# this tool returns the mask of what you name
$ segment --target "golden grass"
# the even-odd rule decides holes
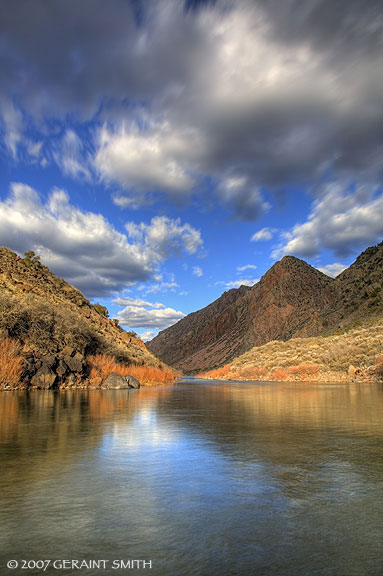
[[[274,341],[252,349],[218,370],[213,370],[199,375],[200,377],[242,380],[269,380],[282,381],[286,380],[307,381],[313,380],[330,381],[349,380],[355,378],[368,379],[383,378],[383,319],[332,336],[304,338],[294,338],[286,342]]]
[[[12,388],[18,387],[20,383],[22,371],[22,358],[20,354],[20,346],[17,341],[9,338],[0,340],[0,386],[9,386]]]
[[[223,378],[228,375],[229,372],[232,365],[228,364],[220,368],[211,370],[209,372],[197,374],[196,377],[203,378],[208,374],[210,378],[214,379],[218,379]]]
[[[93,386],[100,386],[103,381],[110,373],[114,372],[123,377],[129,375],[135,377],[142,385],[150,385],[167,383],[171,383],[175,381],[176,375],[174,371],[164,366],[157,367],[149,366],[130,365],[117,362],[114,357],[101,354],[89,356],[88,360],[91,367],[89,378],[89,383]]]

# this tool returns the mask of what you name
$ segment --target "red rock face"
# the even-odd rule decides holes
[[[251,348],[275,339],[287,340],[295,336],[310,336],[328,333],[369,315],[383,313],[383,243],[366,250],[353,265],[334,280],[323,274],[303,261],[290,256],[285,257],[268,271],[257,284],[250,288],[243,286],[225,293],[217,300],[205,308],[186,317],[173,326],[163,331],[148,344],[148,348],[170,365],[187,372],[195,372],[219,367]]]

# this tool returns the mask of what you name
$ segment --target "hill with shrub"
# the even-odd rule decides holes
[[[154,356],[134,333],[124,331],[117,322],[109,319],[107,309],[99,304],[91,304],[80,291],[52,273],[33,252],[28,252],[23,259],[7,248],[0,246],[0,388],[10,388],[27,387],[46,388],[100,385],[108,369],[124,376],[128,374],[138,377],[142,383],[147,384],[174,380],[174,372]]]

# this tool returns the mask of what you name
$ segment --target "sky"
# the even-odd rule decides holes
[[[331,276],[336,276],[366,248],[383,240],[382,151],[382,10],[380,0],[242,0],[232,1],[130,0],[2,0],[0,7],[0,243],[21,254],[32,249],[55,273],[83,291],[92,302],[101,302],[126,330],[133,330],[147,340],[187,314],[205,306],[233,287],[254,284],[283,255],[295,255]]]

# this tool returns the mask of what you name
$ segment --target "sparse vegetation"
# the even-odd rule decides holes
[[[4,332],[6,336],[19,340],[22,344],[26,343],[34,349],[54,353],[65,345],[70,345],[79,349],[82,353],[91,354],[101,349],[106,351],[107,344],[91,327],[87,321],[74,311],[63,307],[30,294],[20,297],[16,297],[6,293],[0,293],[0,330]]]
[[[33,251],[29,251],[24,253],[25,258],[24,259],[25,265],[29,267],[33,265],[34,264],[40,264],[40,256],[36,255]]]
[[[9,338],[4,338],[0,340],[0,386],[7,388],[7,387],[14,388],[18,387],[21,379],[22,369],[22,358],[20,354],[20,346],[18,342]]]
[[[109,318],[109,314],[108,309],[104,306],[98,303],[97,303],[93,305],[93,308],[102,316],[106,318]]]

